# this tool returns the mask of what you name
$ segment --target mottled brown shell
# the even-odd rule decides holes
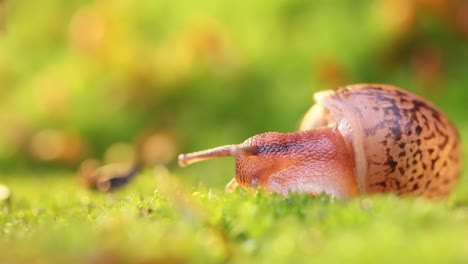
[[[315,94],[316,104],[308,111],[301,125],[301,130],[307,130],[323,126],[336,125],[346,140],[349,148],[353,150],[355,163],[355,172],[360,193],[368,193],[391,192],[398,194],[419,195],[430,198],[445,197],[454,187],[458,180],[462,167],[462,152],[458,134],[455,128],[448,118],[438,109],[434,105],[420,97],[396,87],[385,85],[362,84],[344,87],[336,91],[326,91]]]

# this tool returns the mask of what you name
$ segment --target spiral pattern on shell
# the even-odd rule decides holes
[[[355,163],[355,172],[360,192],[365,193],[391,192],[404,195],[418,195],[430,198],[445,197],[455,186],[461,173],[462,163],[462,151],[458,133],[451,121],[434,105],[422,98],[399,88],[387,85],[360,84],[345,87],[335,91],[326,91],[315,94],[316,105],[311,108],[304,118],[300,130],[307,130],[326,125],[336,124],[347,141],[349,148],[353,150]]]

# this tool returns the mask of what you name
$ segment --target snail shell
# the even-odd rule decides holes
[[[316,104],[305,114],[298,132],[286,133],[268,132],[254,136],[237,145],[228,145],[193,153],[179,155],[179,164],[183,166],[199,161],[215,157],[232,156],[236,158],[236,177],[228,184],[227,189],[232,190],[238,185],[254,188],[261,187],[266,190],[286,195],[290,192],[307,192],[315,195],[322,192],[345,198],[360,194],[389,193],[437,198],[447,196],[455,186],[462,170],[462,151],[457,130],[447,117],[431,103],[418,96],[394,86],[374,84],[359,84],[349,86],[333,91],[325,91],[314,94]]]
[[[328,125],[336,124],[348,145],[353,150],[355,163],[355,171],[359,192],[364,193],[392,192],[398,194],[422,195],[429,198],[446,196],[456,185],[462,168],[462,151],[458,133],[454,126],[446,116],[431,103],[420,97],[399,88],[388,85],[368,85],[363,84],[350,86],[334,91],[327,91],[319,92],[314,95],[316,102],[306,114],[300,126],[300,130],[308,130]]]

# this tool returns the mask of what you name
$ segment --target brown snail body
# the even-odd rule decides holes
[[[315,195],[324,192],[341,198],[352,197],[360,194],[389,193],[437,198],[446,197],[457,183],[462,167],[462,151],[457,130],[446,116],[431,103],[418,96],[394,86],[374,84],[361,84],[348,86],[334,91],[317,92],[314,96],[316,102],[306,114],[298,132],[284,133],[268,132],[251,137],[241,144],[224,146],[212,149],[179,156],[179,163],[183,166],[201,160],[223,156],[234,156],[236,160],[236,177],[228,184],[227,189],[232,190],[238,185],[255,188],[260,187],[265,190],[286,195],[290,192],[306,192]]]

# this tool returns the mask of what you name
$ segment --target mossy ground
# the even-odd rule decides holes
[[[5,179],[13,194],[10,202],[2,205],[0,217],[0,248],[1,262],[46,263],[285,263],[313,262],[317,263],[463,263],[468,261],[468,252],[465,241],[468,236],[468,205],[461,194],[442,202],[434,202],[390,196],[365,197],[346,201],[338,201],[326,196],[314,198],[307,195],[293,195],[288,198],[263,193],[241,190],[228,194],[218,190],[214,191],[201,186],[189,188],[174,175],[167,174],[162,170],[147,170],[126,188],[113,193],[98,193],[82,189],[68,173],[19,175]]]

